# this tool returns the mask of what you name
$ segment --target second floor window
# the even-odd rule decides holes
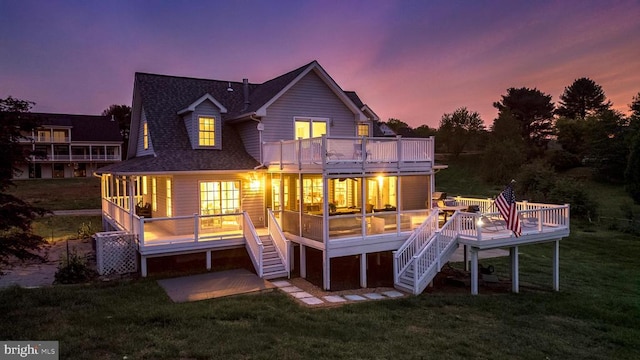
[[[358,137],[365,136],[367,137],[370,136],[369,129],[370,129],[369,124],[363,123],[359,123],[357,126],[357,135]]]
[[[199,146],[215,146],[215,118],[211,117],[199,117]]]
[[[327,119],[298,118],[295,118],[295,139],[303,138],[304,139],[309,138],[320,137],[327,134]]]
[[[149,148],[149,139],[148,126],[146,122],[144,122],[143,125],[143,147],[145,150]]]

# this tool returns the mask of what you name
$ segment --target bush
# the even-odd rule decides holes
[[[522,166],[518,175],[515,187],[516,193],[519,194],[519,197],[533,201],[542,202],[547,201],[548,196],[554,187],[556,182],[556,174],[551,167],[542,161],[536,161],[532,163]]]
[[[548,153],[549,164],[557,171],[565,171],[574,168],[582,166],[582,164],[579,156],[562,150],[553,150]]]
[[[548,197],[549,201],[560,204],[569,203],[571,206],[570,210],[572,218],[582,218],[591,221],[598,215],[598,204],[589,194],[581,183],[573,181],[561,180],[556,182]]]
[[[67,254],[63,255],[55,275],[55,283],[64,284],[72,284],[85,282],[92,279],[96,276],[96,272],[88,266],[87,261],[79,255],[75,249],[74,249]]]
[[[91,222],[85,223],[83,222],[81,226],[78,228],[77,235],[77,239],[83,239],[90,238],[95,232],[93,229]]]

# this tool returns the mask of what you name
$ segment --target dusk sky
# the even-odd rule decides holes
[[[316,59],[344,90],[354,90],[382,119],[399,118],[414,127],[424,124],[437,128],[442,115],[463,106],[479,112],[487,125],[491,124],[497,113],[492,104],[511,87],[534,87],[552,96],[554,102],[576,78],[589,77],[602,86],[615,108],[626,113],[634,95],[640,92],[640,1],[319,1],[114,1],[0,0],[0,98],[11,96],[36,102],[33,111],[80,114],[99,114],[111,104],[131,104],[135,71],[233,81],[263,82]]]

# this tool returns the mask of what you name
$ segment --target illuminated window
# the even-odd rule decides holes
[[[211,117],[199,117],[199,146],[215,146],[215,118]]]
[[[228,214],[240,213],[240,181],[212,181],[210,182],[200,182],[200,215]],[[224,221],[224,219],[216,218],[203,218],[201,223],[203,227],[211,227],[217,224],[217,221]]]
[[[146,121],[143,124],[143,147],[145,150],[149,148],[149,140],[148,127]]]
[[[147,176],[142,176],[142,193],[143,195],[147,195],[148,193],[148,189]]]
[[[369,128],[370,130],[369,124],[363,123],[359,123],[357,126],[357,136],[370,136],[369,133]]]
[[[153,178],[152,179],[152,209],[154,212],[157,211],[157,181],[155,177]]]
[[[171,179],[167,179],[166,182],[167,193],[166,196],[166,213],[167,217],[172,217],[172,184]]]
[[[305,206],[305,211],[320,211],[323,199],[322,178],[304,178],[302,183],[303,187],[303,202]]]
[[[307,138],[320,137],[327,134],[327,119],[296,118],[295,121],[295,135],[294,133],[296,139],[301,138],[305,139]]]
[[[53,141],[56,142],[67,142],[68,140],[67,131],[65,130],[53,130]]]

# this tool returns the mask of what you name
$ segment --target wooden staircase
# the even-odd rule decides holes
[[[259,236],[264,248],[262,255],[263,277],[265,279],[272,279],[284,277],[288,277],[289,275],[286,269],[285,265],[279,255],[273,243],[273,241],[269,235]]]

